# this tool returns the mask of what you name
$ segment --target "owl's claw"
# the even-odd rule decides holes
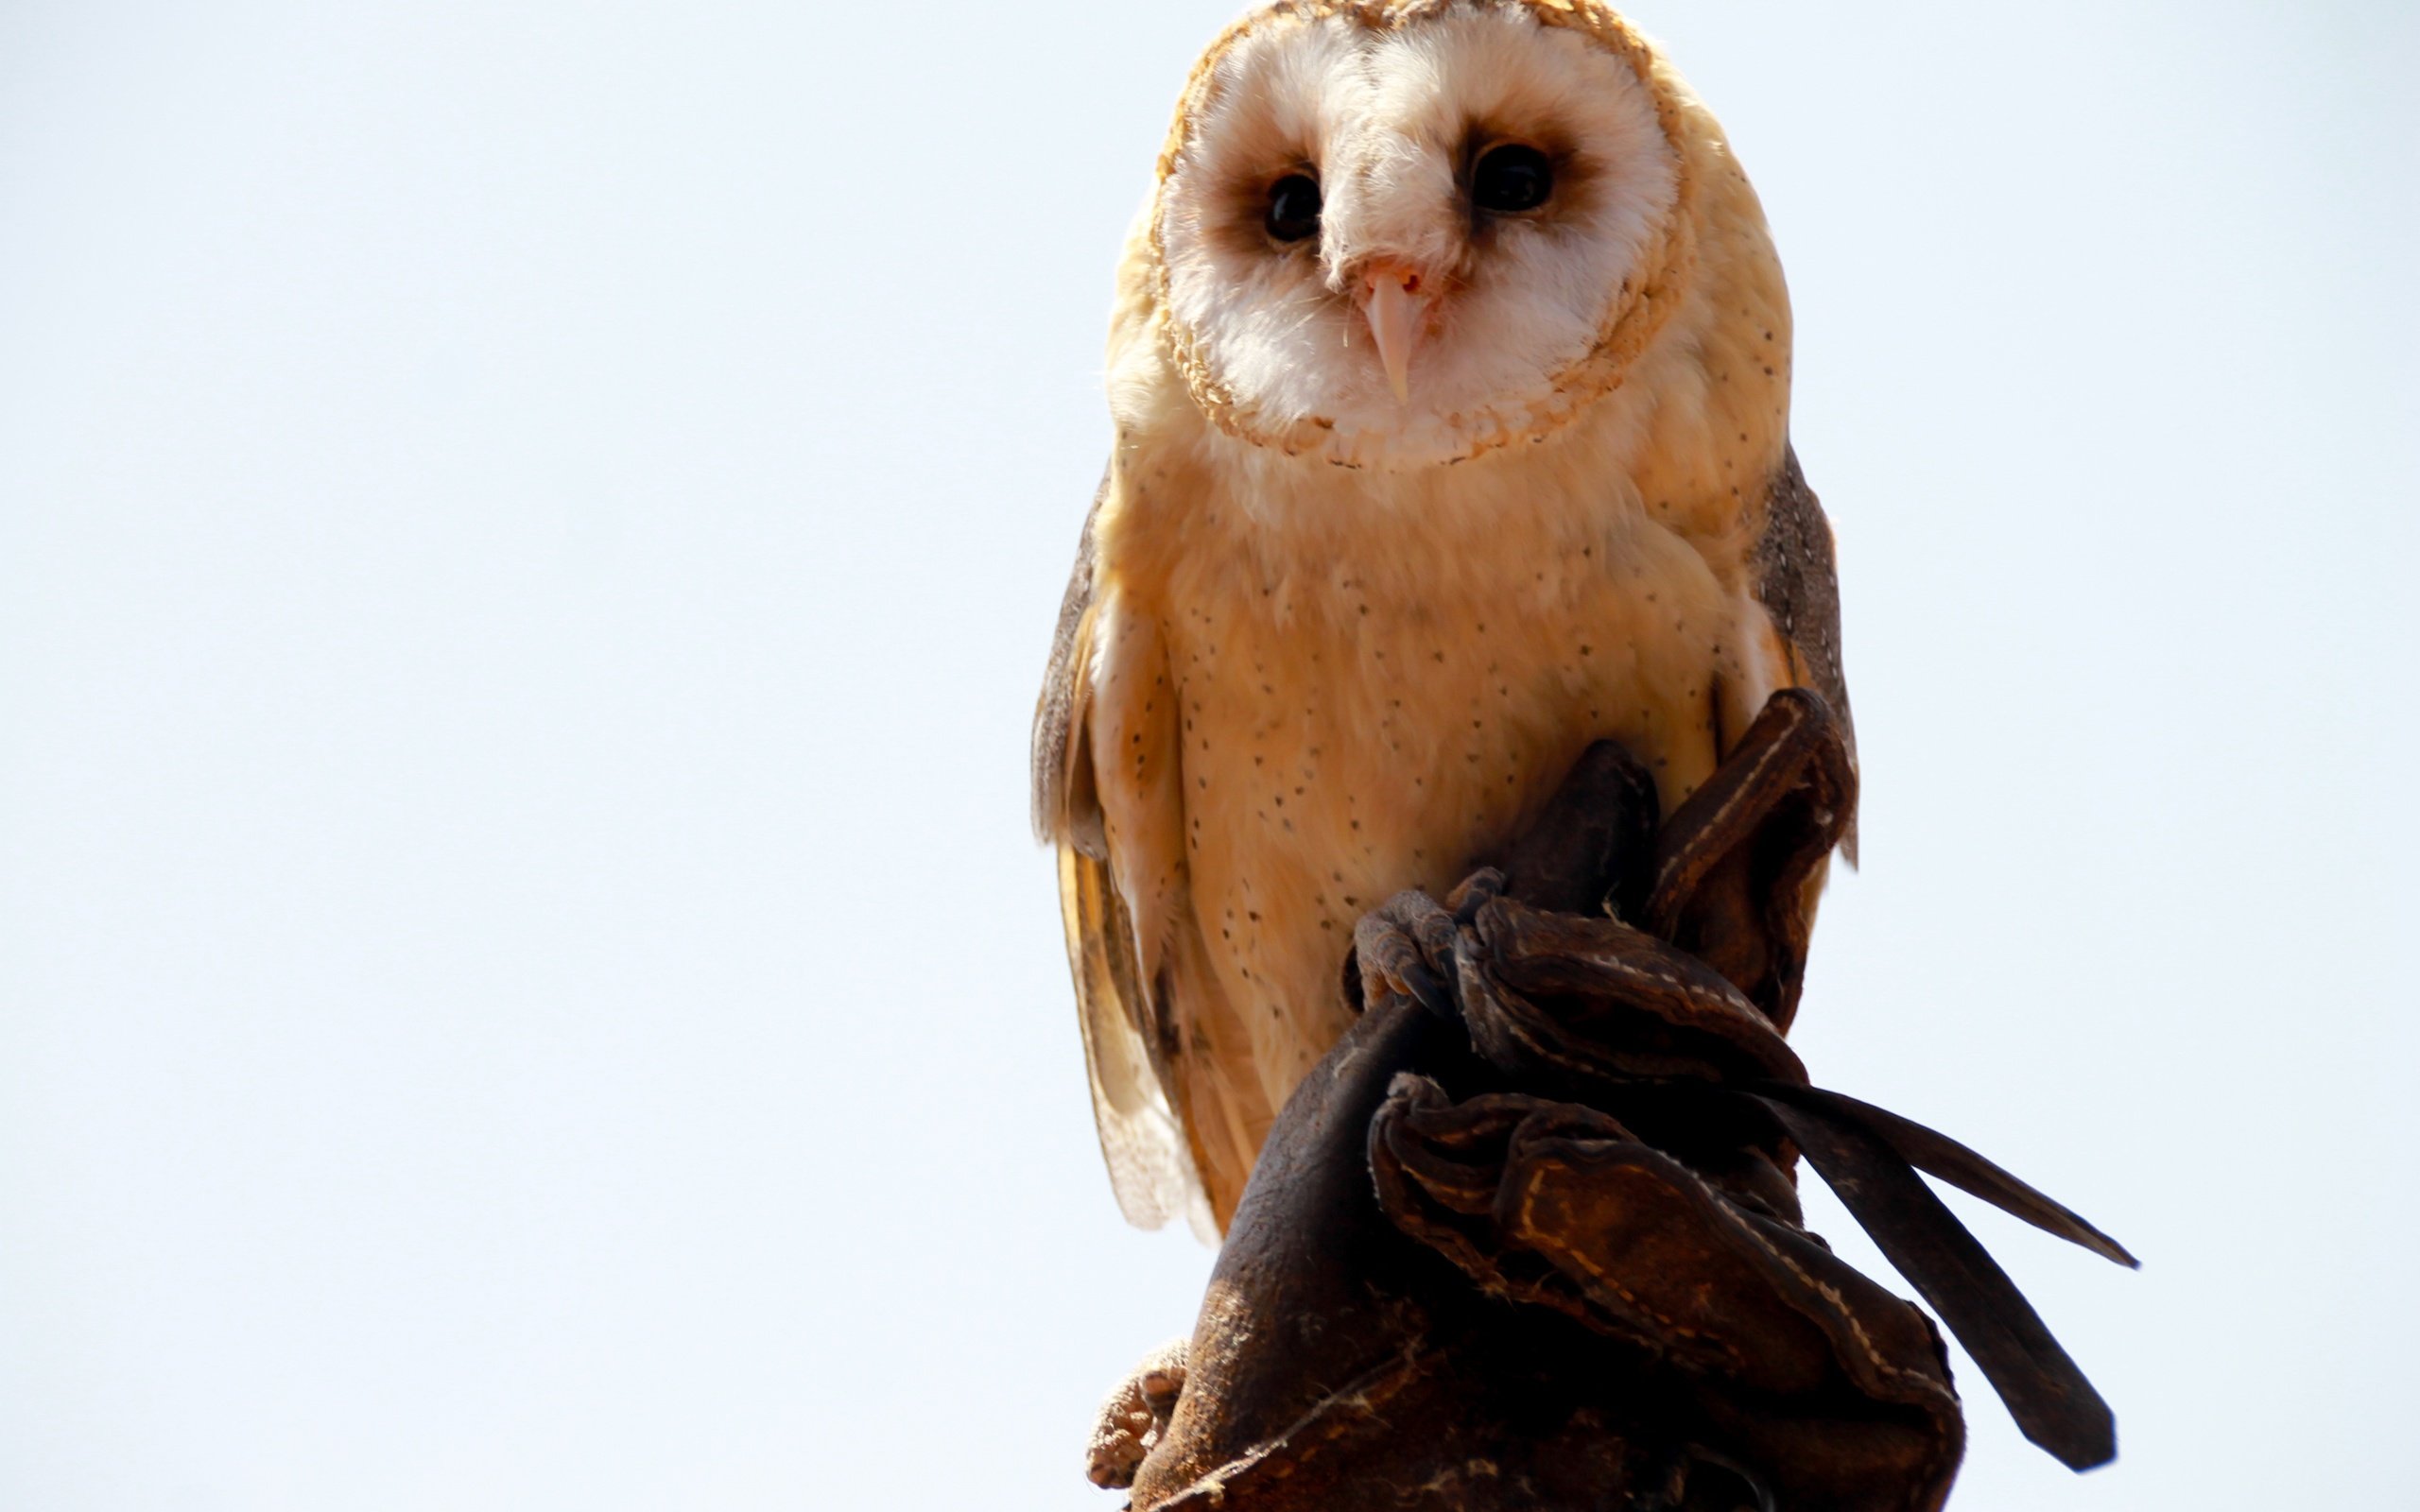
[[[1449,986],[1424,966],[1414,964],[1404,967],[1402,988],[1434,1017],[1450,1022],[1458,1017],[1458,1008]]]
[[[1166,1435],[1185,1383],[1189,1338],[1181,1338],[1148,1356],[1104,1402],[1087,1450],[1087,1477],[1095,1486],[1111,1489],[1130,1488],[1144,1459]]]

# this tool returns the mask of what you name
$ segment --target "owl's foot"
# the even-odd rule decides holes
[[[1434,1016],[1451,1021],[1461,1017],[1456,950],[1459,919],[1424,892],[1407,889],[1363,917],[1356,926],[1353,962],[1357,963],[1360,1002],[1372,1005],[1391,995],[1409,997]]]
[[[1093,1484],[1103,1488],[1130,1488],[1141,1463],[1167,1432],[1185,1382],[1189,1338],[1181,1338],[1148,1356],[1104,1402],[1087,1451],[1087,1475]]]

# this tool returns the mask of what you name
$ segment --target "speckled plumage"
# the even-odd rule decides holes
[[[1443,890],[1527,821],[1590,740],[1619,738],[1652,766],[1668,808],[1695,788],[1775,687],[1813,686],[1845,717],[1828,529],[1789,451],[1789,308],[1759,206],[1717,125],[1654,51],[1612,11],[1574,0],[1421,0],[1406,5],[1284,4],[1238,22],[1198,66],[1120,273],[1109,355],[1116,445],[1078,558],[1035,729],[1036,825],[1055,844],[1101,1140],[1127,1215],[1148,1225],[1185,1211],[1206,1233],[1225,1224],[1278,1105],[1348,1022],[1339,973],[1357,914],[1404,886]],[[1388,395],[1352,292],[1373,264],[1418,268],[1431,290],[1407,402]],[[1478,215],[1455,187],[1476,150],[1510,139],[1556,153],[1558,201],[1519,218]],[[1246,218],[1270,174],[1319,172],[1329,206],[1314,249],[1255,241]]]

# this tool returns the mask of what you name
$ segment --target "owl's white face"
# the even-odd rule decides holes
[[[1214,394],[1231,432],[1340,462],[1397,469],[1451,460],[1560,423],[1575,402],[1564,377],[1599,348],[1653,257],[1679,194],[1681,165],[1636,65],[1580,28],[1545,24],[1519,0],[1448,0],[1396,8],[1272,13],[1254,21],[1219,54],[1181,132],[1159,195],[1157,232],[1169,315],[1198,366],[1196,395]]]

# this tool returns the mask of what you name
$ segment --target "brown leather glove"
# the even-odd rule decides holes
[[[1923,1314],[1846,1266],[1801,1227],[1792,1169],[1802,1148],[1976,1356],[2030,1435],[2079,1469],[2115,1452],[2109,1413],[2006,1279],[1910,1169],[1918,1166],[2110,1258],[2133,1263],[2113,1241],[1954,1141],[1813,1086],[1778,1033],[1795,1008],[1806,955],[1806,900],[1853,806],[1854,772],[1820,699],[1779,695],[1711,782],[1659,828],[1651,785],[1616,746],[1593,747],[1528,840],[1442,904],[1413,893],[1390,901],[1356,932],[1363,1017],[1295,1091],[1270,1136],[1220,1256],[1184,1361],[1136,1435],[1094,1457],[1096,1480],[1132,1483],[1139,1512],[1216,1504],[1235,1512],[1786,1507],[1922,1512],[1945,1499],[1962,1444],[1962,1421],[1938,1335]]]

